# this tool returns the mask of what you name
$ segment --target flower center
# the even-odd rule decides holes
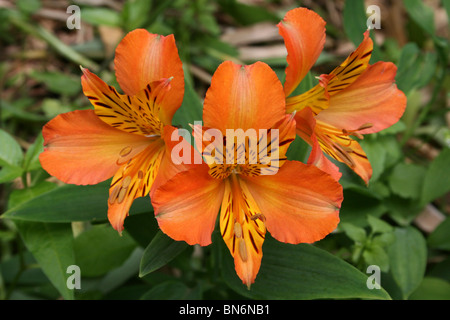
[[[281,160],[285,162],[286,158],[280,158],[279,149],[279,141],[278,130],[274,129],[265,131],[257,137],[256,135],[237,136],[233,135],[224,137],[223,142],[214,144],[214,148],[203,153],[210,167],[209,174],[216,179],[225,179],[231,174],[243,174],[249,176],[269,175],[274,174],[279,170]]]

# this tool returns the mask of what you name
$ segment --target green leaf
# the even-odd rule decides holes
[[[373,182],[378,180],[380,176],[384,171],[386,162],[387,155],[387,151],[385,146],[381,143],[373,140],[366,139],[360,142],[361,146],[365,152],[372,167],[373,173],[370,182]]]
[[[16,207],[23,203],[24,203],[40,195],[50,191],[57,188],[58,186],[52,182],[46,181],[42,181],[42,182],[34,186],[28,188],[22,189],[16,189],[12,191],[9,197],[8,202],[8,208]]]
[[[290,96],[295,96],[300,95],[312,89],[317,82],[318,81],[314,79],[312,73],[310,72],[308,72],[305,77],[300,83],[297,87],[291,94]],[[285,72],[284,75],[285,77]]]
[[[0,183],[7,182],[12,180],[22,175],[23,171],[22,167],[23,157],[23,152],[20,146],[16,140],[8,133],[0,128],[0,167],[1,165],[0,174]]]
[[[418,165],[412,164],[401,163],[395,166],[389,178],[389,185],[393,193],[394,193],[404,198],[417,199],[420,197],[421,192],[426,171],[426,168]]]
[[[444,7],[445,8],[447,13],[447,17],[449,17],[450,19],[450,2],[446,1],[443,0],[442,3]]]
[[[374,194],[370,195],[367,190],[361,189],[344,189],[344,199],[340,213],[341,222],[348,222],[354,225],[361,226],[367,226],[367,221],[366,217],[369,215],[374,216],[380,216],[387,211],[384,205],[380,200],[376,198]]]
[[[343,21],[344,29],[348,37],[352,42],[353,44],[358,45],[361,43],[364,37],[364,33],[367,29],[367,19],[365,5],[364,0],[346,0],[343,12]]]
[[[8,133],[0,128],[0,165],[16,166],[21,166],[23,158],[23,153],[21,148],[17,141]]]
[[[16,221],[15,223],[24,242],[28,249],[33,255],[50,281],[66,300],[72,300],[75,292],[67,287],[67,279],[69,275],[67,271],[68,266],[75,265],[72,230],[70,224],[58,224],[20,221]]]
[[[109,192],[108,194],[109,181],[91,186],[87,186],[65,185],[44,193],[28,201],[7,210],[2,217],[15,220],[22,220],[48,222],[62,222],[106,220],[108,207],[107,203]],[[130,214],[148,212],[152,212],[151,201],[146,197],[135,200],[130,210]]]
[[[85,7],[81,9],[81,19],[90,24],[97,26],[101,25],[114,26],[112,27],[118,26],[122,23],[122,19],[120,13],[116,11],[111,9],[98,7],[94,8]]]
[[[98,289],[104,294],[110,292],[115,289],[122,287],[130,278],[134,277],[138,274],[140,261],[143,253],[143,248],[135,248],[134,250],[125,262],[120,266],[114,269],[109,272],[103,277],[98,285]]]
[[[7,101],[3,100],[2,100],[0,104],[1,111],[6,115],[7,114],[11,115],[18,119],[22,120],[31,121],[47,121],[50,119],[40,114],[29,112],[24,109],[25,107],[29,107],[28,105],[24,107],[23,106],[22,100],[17,100],[11,103]],[[33,100],[31,100],[31,103],[33,103]]]
[[[368,247],[363,251],[363,258],[367,265],[374,265],[379,266],[380,270],[384,272],[388,271],[389,267],[389,258],[386,252],[383,248],[383,247],[376,245],[372,245]]]
[[[307,162],[307,158],[311,150],[311,148],[308,143],[303,140],[302,138],[297,135],[295,139],[290,145],[286,153],[286,156],[290,161],[293,160],[299,161],[305,163]]]
[[[432,266],[427,274],[429,276],[440,278],[441,278],[449,282],[450,282],[450,256],[447,256],[444,260],[437,263],[433,266]]]
[[[39,160],[39,156],[40,154],[43,150],[43,144],[44,140],[41,132],[36,138],[32,145],[29,147],[25,155],[23,166],[24,170],[28,172],[34,170],[41,168],[41,166]]]
[[[408,94],[415,89],[419,89],[426,85],[436,73],[437,57],[436,53],[421,53],[421,52],[417,44],[412,42],[405,45],[402,49],[398,64],[398,71],[396,77],[396,82],[398,85],[399,89]]]
[[[260,6],[254,6],[241,3],[235,0],[219,0],[218,2],[224,12],[228,13],[229,15],[239,23],[243,25],[249,25],[254,24],[260,22],[264,22],[271,21],[275,24],[279,19],[279,18],[264,8]]]
[[[159,231],[145,250],[141,261],[140,270],[140,278],[160,268],[165,265],[177,256],[182,252],[188,247],[187,243],[183,241],[176,241],[172,239],[160,231]]]
[[[442,279],[430,277],[425,277],[420,285],[416,291],[412,293],[409,299],[412,300],[450,300],[450,283]]]
[[[438,157],[434,159],[434,160],[429,167],[424,180],[422,192],[421,197],[421,203],[424,205],[442,196],[450,190],[450,172],[448,169],[448,165],[450,162],[450,148],[446,147],[441,150],[441,151]]]
[[[144,248],[146,248],[153,238],[159,229],[155,216],[152,212],[145,212],[147,213],[137,214],[131,215],[125,219],[124,226],[128,233],[138,244]]]
[[[403,0],[404,6],[411,19],[413,19],[420,27],[431,35],[434,35],[435,33],[434,14],[433,9],[428,6],[421,0]]]
[[[137,28],[143,27],[147,22],[149,18],[152,6],[153,1],[145,0],[127,0],[123,8],[122,15],[124,22],[126,32],[127,31],[131,31]]]
[[[87,67],[95,71],[99,69],[99,66],[94,62],[80,54],[60,40],[57,36],[40,25],[34,26],[36,25],[31,24],[25,19],[17,15],[13,15],[9,18],[9,22],[19,29],[30,35],[38,38],[46,42],[51,48],[55,50],[61,55],[73,63]],[[81,15],[83,16],[83,12]]]
[[[88,277],[94,277],[103,275],[117,267],[121,266],[131,254],[137,245],[132,238],[124,231],[121,236],[108,224],[101,224],[93,226],[76,237],[74,241],[74,245],[76,264],[80,267],[81,275]]]
[[[369,224],[371,228],[373,234],[378,233],[388,233],[393,231],[393,227],[388,223],[378,218],[371,215],[368,215],[367,218]]]
[[[0,169],[0,183],[3,183],[11,181],[18,177],[19,177],[23,174],[23,170],[21,167],[5,165]]]
[[[16,3],[16,4],[20,11],[24,12],[26,14],[30,14],[34,13],[40,9],[41,8],[41,4],[40,0],[17,0]]]
[[[42,72],[32,71],[30,74],[31,77],[37,81],[45,84],[48,89],[54,93],[63,94],[71,96],[78,94],[81,90],[81,83],[78,77],[73,76],[69,75],[59,72],[52,71],[46,72]]]
[[[293,245],[281,243],[267,236],[263,246],[263,255],[261,267],[254,283],[249,291],[243,284],[241,280],[237,277],[232,258],[222,241],[223,250],[228,252],[223,257],[222,269],[224,280],[233,290],[246,297],[254,299],[272,299],[276,300],[305,299],[345,299],[352,298],[375,299],[391,299],[384,289],[376,290],[370,290],[367,286],[368,276],[341,259],[327,252],[312,245],[305,244]]]
[[[408,199],[397,196],[392,194],[387,198],[384,199],[384,204],[390,217],[396,221],[399,225],[405,226],[410,225],[413,220],[421,213],[422,207],[418,205],[417,199]]]
[[[143,295],[142,294],[141,300],[188,300],[192,299],[190,296],[190,289],[186,285],[179,281],[168,281],[155,286]]]
[[[367,239],[367,235],[365,230],[363,228],[359,227],[356,226],[349,223],[340,223],[339,225],[339,229],[342,229],[347,236],[355,242],[360,243],[365,243]]]
[[[193,84],[191,80],[188,75],[188,70],[185,69],[185,91],[182,105],[175,114],[173,119],[173,123],[179,125],[188,130],[191,131],[189,124],[194,124],[194,121],[202,121],[203,104],[198,94],[194,89]]]
[[[422,281],[425,273],[427,258],[427,252],[426,241],[420,232],[412,226],[405,228],[396,228],[394,232],[396,238],[394,243],[388,248],[388,252],[390,263],[390,272],[396,284],[397,284],[401,291],[403,299],[407,299],[411,293],[415,291]]]
[[[433,232],[429,235],[428,240],[428,245],[433,248],[444,250],[450,250],[450,218],[446,218],[443,222],[441,222]]]

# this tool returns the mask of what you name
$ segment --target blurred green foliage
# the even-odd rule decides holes
[[[385,35],[381,44],[376,38],[374,60],[392,61],[398,66],[397,85],[408,97],[407,110],[399,123],[380,133],[369,136],[361,143],[375,171],[368,187],[352,172],[342,165],[344,194],[340,225],[337,231],[314,245],[293,246],[279,243],[269,237],[265,242],[262,268],[252,289],[248,291],[236,276],[231,258],[220,236],[214,232],[212,245],[202,248],[175,242],[159,232],[148,198],[136,200],[127,219],[123,236],[119,237],[106,221],[108,182],[93,186],[60,185],[41,168],[38,158],[43,149],[42,126],[59,113],[91,107],[81,91],[79,65],[90,68],[109,84],[117,86],[112,65],[115,46],[124,34],[136,28],[145,28],[153,33],[174,34],[186,72],[186,92],[183,104],[175,116],[174,123],[189,129],[188,123],[201,119],[202,98],[209,84],[208,79],[223,60],[252,63],[241,58],[239,46],[225,41],[221,36],[228,28],[237,29],[264,23],[277,24],[289,9],[308,4],[327,21],[328,36],[335,45],[326,50],[298,90],[305,91],[317,83],[314,76],[339,64],[346,57],[331,50],[343,43],[358,44],[366,27],[365,3],[361,0],[342,1],[338,11],[343,23],[337,23],[325,1],[297,1],[268,0],[243,3],[235,0],[137,0],[113,1],[100,7],[87,1],[80,2],[82,29],[69,30],[65,24],[67,4],[53,9],[46,0],[20,0],[0,6],[0,184],[0,299],[188,299],[351,299],[450,299],[450,251],[449,195],[450,186],[449,75],[449,41],[436,30],[437,11],[420,0],[404,0],[400,6],[406,20],[402,26],[407,42],[403,43],[383,29],[371,33]],[[368,265],[378,265],[382,272],[380,290],[368,290],[366,285]],[[290,159],[305,161],[310,148],[297,138],[288,153]],[[66,284],[70,264],[81,267],[81,289],[69,289]],[[419,220],[425,209],[439,218],[432,229],[427,229]],[[285,59],[277,57],[266,60],[283,80]],[[450,4],[443,0],[439,8],[448,18]],[[253,45],[263,50],[270,42]],[[85,36],[85,41],[77,41],[77,35]]]

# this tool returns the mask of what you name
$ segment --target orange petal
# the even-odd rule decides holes
[[[170,95],[171,88],[170,79],[160,79],[149,84],[134,96],[120,95],[113,87],[108,85],[95,75],[88,70],[83,68],[82,84],[84,93],[91,102],[95,109],[97,116],[103,121],[114,127],[127,132],[140,134],[146,136],[160,135],[163,125],[160,119],[160,112],[163,106],[167,103],[167,99]]]
[[[312,11],[305,8],[297,8],[288,12],[281,23],[278,24],[279,32],[284,39],[288,54],[287,58],[286,79],[284,86],[285,94],[287,98],[297,87],[315,63],[323,49],[325,41],[325,21],[319,15]]]
[[[378,62],[367,69],[353,84],[330,98],[330,107],[318,115],[317,119],[339,129],[344,129],[348,131],[355,130],[364,126],[368,127],[358,132],[364,134],[377,132],[389,127],[397,122],[403,114],[406,107],[407,99],[403,92],[397,89],[395,82],[397,68],[394,64],[385,62]]]
[[[276,123],[282,119],[285,114],[285,99],[282,86],[273,70],[266,63],[258,62],[249,66],[241,66],[227,60],[219,66],[213,76],[211,85],[206,94],[204,105],[203,118],[205,126],[218,129],[225,135],[227,129],[239,129],[246,130],[251,128],[256,129],[269,129]]]
[[[130,207],[136,198],[143,197],[149,193],[153,183],[158,173],[161,161],[163,157],[165,149],[163,139],[158,139],[153,142],[143,151],[132,158],[121,167],[113,177],[109,191],[108,210],[108,218],[112,226],[120,233],[123,231],[123,227],[124,219],[128,216]]]
[[[329,98],[336,95],[356,81],[368,67],[373,49],[373,42],[369,35],[369,30],[364,35],[364,40],[358,47],[341,65],[336,68],[328,75],[321,75],[319,78],[319,84],[308,91],[300,95],[288,98],[286,102],[287,113],[301,110],[306,107],[310,107],[314,114],[318,114],[329,107]]]
[[[111,178],[120,167],[120,163],[125,162],[146,148],[151,141],[143,136],[126,133],[110,126],[99,119],[92,110],[82,110],[58,115],[43,127],[43,131],[45,151],[39,157],[43,168],[51,175],[66,183],[83,185],[90,184],[95,184],[105,180]]]
[[[151,197],[155,190],[178,173],[189,169],[197,164],[201,164],[202,160],[201,156],[185,138],[179,134],[179,129],[172,126],[165,126],[163,132],[163,137],[165,144],[165,150],[164,155],[161,161],[159,172],[153,184],[152,190],[150,192]],[[184,155],[177,154],[178,149],[182,152],[188,151],[190,154]],[[184,162],[178,164],[179,156]],[[175,160],[174,157],[178,157]]]
[[[182,65],[173,35],[165,36],[152,34],[144,29],[137,29],[127,34],[117,47],[114,61],[117,81],[124,92],[130,96],[136,95],[140,91],[144,89],[148,84],[163,78],[169,78],[173,77],[171,84],[172,88],[170,96],[163,110],[164,113],[161,119],[164,124],[170,124],[175,111],[178,109],[182,102],[184,93],[184,74]]]
[[[372,168],[370,163],[366,154],[357,141],[347,136],[334,136],[330,135],[329,138],[333,143],[327,143],[325,139],[317,138],[321,146],[322,150],[336,160],[344,163],[348,166],[364,180],[367,185],[372,175]],[[318,122],[317,125],[317,131],[321,132],[322,123]]]
[[[322,239],[336,228],[339,222],[339,209],[343,200],[342,187],[329,175],[314,166],[308,165],[295,161],[287,161],[280,169],[276,175],[243,178],[266,220],[266,227],[273,237],[280,241],[294,244],[303,243],[312,243]]]
[[[260,133],[257,141],[252,141],[246,149],[247,158],[249,159],[248,164],[242,168],[241,174],[249,176],[266,175],[272,175],[277,173],[280,167],[284,164],[287,159],[286,154],[290,144],[295,140],[296,132],[296,123],[292,114],[284,116],[282,120],[277,123],[269,131]]]
[[[262,253],[262,247],[265,237],[266,229],[264,223],[264,219],[261,215],[258,207],[244,182],[235,175],[231,175],[225,182],[225,190],[221,207],[220,222],[220,228],[222,236],[231,254],[234,258],[236,271],[241,280],[249,287],[254,281],[261,265]]]
[[[296,111],[300,111],[306,108],[310,108],[313,112],[316,115],[328,108],[329,104],[329,98],[326,96],[324,87],[319,84],[314,87],[308,91],[302,94],[297,96],[289,97],[286,100],[286,113],[292,113]]]
[[[329,174],[338,182],[343,174],[339,172],[339,168],[328,159],[324,154],[321,148],[315,133],[316,123],[313,113],[309,108],[304,109],[304,110],[297,112],[295,116],[297,128],[297,132],[299,135],[301,137],[312,146],[312,148],[307,164],[314,165],[323,171]]]
[[[338,93],[356,81],[361,74],[368,68],[373,48],[373,42],[369,35],[369,30],[364,33],[364,39],[355,51],[353,51],[345,61],[328,75],[321,75],[321,86],[325,87],[326,95],[333,96]]]
[[[211,236],[223,196],[224,190],[224,185],[222,181],[211,177],[208,173],[209,167],[204,164],[179,173],[162,185],[153,193],[152,202],[158,223],[162,231],[170,237],[177,241],[185,241],[191,245],[198,244],[205,246],[211,244]]]

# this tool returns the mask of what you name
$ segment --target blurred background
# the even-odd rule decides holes
[[[368,264],[379,264],[391,280],[386,289],[393,298],[425,298],[450,299],[449,283],[450,215],[450,161],[449,30],[449,1],[429,0],[328,1],[258,0],[81,0],[77,1],[51,0],[0,0],[0,205],[0,213],[5,213],[0,221],[0,299],[57,299],[61,297],[54,279],[47,280],[49,270],[42,266],[33,249],[33,242],[16,223],[22,214],[35,215],[38,222],[47,212],[35,203],[52,200],[38,197],[62,185],[40,168],[38,156],[42,149],[41,131],[44,124],[58,114],[91,107],[81,90],[79,65],[86,67],[120,90],[115,79],[113,61],[115,48],[127,32],[140,27],[162,35],[174,34],[186,76],[186,98],[174,120],[175,124],[188,128],[187,123],[201,119],[202,100],[217,66],[226,59],[247,65],[259,60],[269,63],[283,81],[286,64],[286,51],[276,25],[290,9],[301,6],[308,7],[322,16],[327,23],[327,37],[323,53],[302,85],[304,91],[316,84],[314,76],[329,72],[345,60],[361,41],[370,15],[366,10],[370,4],[380,7],[381,29],[371,31],[376,47],[371,61],[392,61],[398,66],[397,85],[408,97],[408,106],[400,122],[385,132],[367,137],[362,143],[375,171],[369,188],[344,167],[343,185],[345,198],[341,214],[343,224],[339,232],[317,245],[364,271]],[[249,293],[225,286],[221,280],[209,278],[218,271],[204,266],[205,252],[200,255],[195,247],[176,258],[161,276],[136,280],[138,270],[131,268],[127,277],[105,285],[107,289],[86,291],[78,297],[98,298],[151,298],[149,291],[157,285],[163,298],[187,297],[187,292],[197,298],[255,297]],[[111,254],[105,258],[110,264],[91,274],[91,280],[107,275],[127,263],[137,265],[143,252],[132,251],[138,247],[144,249],[155,233],[135,229],[141,222],[130,223],[130,230],[136,230],[131,240],[120,243],[109,232],[102,229],[79,241],[75,251],[98,241],[111,241]],[[387,236],[375,241],[376,235],[394,234],[405,243],[419,243],[409,257],[422,257],[406,285],[395,272],[412,261],[398,261],[393,257],[395,250]],[[309,148],[297,140],[289,154],[290,159],[305,160]],[[167,275],[180,280],[180,285],[163,287]],[[72,222],[72,230],[86,230],[86,223],[78,225]],[[197,279],[211,279],[200,291]],[[106,204],[107,188],[106,184],[102,190]],[[78,26],[76,7],[80,9]],[[368,215],[378,220],[367,220]],[[403,236],[399,230],[408,230]]]

